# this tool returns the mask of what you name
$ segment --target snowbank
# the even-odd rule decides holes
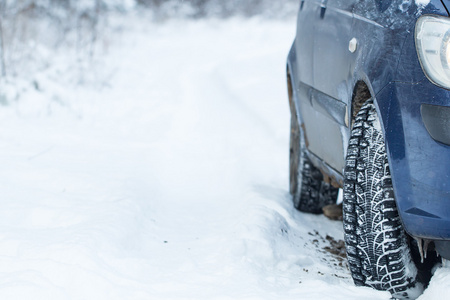
[[[163,25],[127,18],[122,33],[116,33],[115,40],[103,57],[102,74],[109,74],[100,85],[76,85],[74,72],[64,62],[38,75],[33,82],[16,84],[7,92],[0,111],[0,142],[0,188],[2,192],[0,216],[0,298],[8,299],[390,299],[390,294],[354,286],[344,260],[333,249],[342,239],[342,224],[317,216],[301,214],[293,209],[288,194],[288,162],[289,116],[285,83],[285,58],[295,33],[295,21],[240,20],[171,21]],[[438,271],[436,283],[431,283],[429,295],[449,290],[439,284],[450,277],[446,271]]]

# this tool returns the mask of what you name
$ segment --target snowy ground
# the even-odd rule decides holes
[[[130,21],[103,57],[103,73],[111,73],[103,88],[62,84],[73,75],[63,69],[53,68],[37,76],[34,83],[22,85],[15,100],[1,99],[0,128],[0,299],[390,299],[390,294],[354,286],[344,260],[327,250],[342,239],[342,224],[317,216],[302,214],[293,210],[288,193],[288,161],[289,115],[285,83],[285,57],[294,36],[294,21],[233,20],[173,21],[164,24]],[[423,299],[432,299],[450,291],[450,268],[438,271]]]

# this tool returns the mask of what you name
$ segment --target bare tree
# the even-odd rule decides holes
[[[1,0],[0,3],[0,65],[1,73],[0,73],[2,77],[6,77],[5,54],[4,39],[3,25],[3,22],[5,14],[6,7],[5,2],[7,0]]]

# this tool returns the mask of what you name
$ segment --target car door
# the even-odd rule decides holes
[[[299,66],[297,70],[297,75],[298,81],[296,84],[296,89],[304,92],[304,86],[313,86],[313,55],[314,33],[314,24],[315,20],[314,11],[316,7],[314,0],[302,0],[300,3],[300,7],[298,12],[297,25],[297,30],[295,43],[296,55]],[[301,93],[300,97],[305,96],[307,95],[305,93]],[[309,99],[300,99],[303,101],[309,102]]]
[[[313,12],[314,18],[313,73],[313,88],[311,94],[311,102],[313,110],[304,119],[309,144],[308,149],[314,154],[319,157],[335,170],[341,173],[343,172],[345,156],[344,141],[348,139],[348,129],[346,125],[346,119],[347,103],[352,96],[351,79],[351,66],[352,54],[349,49],[353,19],[353,5],[356,0],[315,0],[315,6]]]

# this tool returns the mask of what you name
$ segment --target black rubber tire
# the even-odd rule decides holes
[[[311,162],[306,155],[305,150],[305,145],[304,136],[299,124],[296,112],[291,103],[291,123],[290,146],[290,190],[295,208],[303,212],[318,214],[322,213],[322,206],[336,203],[338,191],[338,189],[323,181],[323,174]]]
[[[356,116],[348,148],[344,175],[343,216],[344,235],[349,267],[355,284],[361,286],[369,286],[379,290],[389,291],[396,298],[415,298],[421,294],[423,288],[417,280],[417,269],[412,259],[407,237],[403,227],[397,210],[383,135],[375,107],[370,98],[363,106]]]

